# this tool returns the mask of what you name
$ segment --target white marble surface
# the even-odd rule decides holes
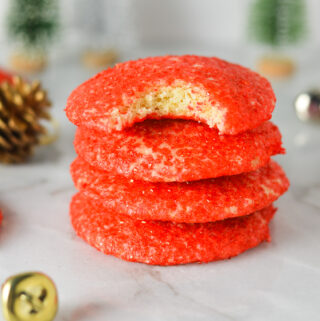
[[[53,113],[60,123],[60,139],[52,145],[39,148],[34,158],[28,164],[19,166],[0,166],[0,204],[5,216],[0,233],[0,282],[10,275],[21,271],[38,270],[47,273],[54,279],[59,290],[60,308],[56,321],[158,320],[319,320],[320,304],[320,127],[303,124],[296,119],[292,106],[292,100],[299,91],[310,86],[320,85],[320,64],[315,53],[310,52],[301,58],[302,67],[290,81],[273,83],[279,101],[273,119],[280,127],[283,134],[287,155],[278,158],[288,174],[292,184],[289,192],[277,202],[279,210],[271,225],[272,241],[231,260],[202,265],[196,264],[172,267],[153,267],[141,264],[129,263],[101,254],[77,238],[71,228],[68,216],[68,206],[71,195],[75,192],[68,171],[69,164],[75,156],[72,144],[74,129],[66,120],[63,111],[66,98],[71,89],[88,77],[90,73],[82,69],[74,56],[56,58],[54,64],[41,77],[45,86],[49,88],[54,105]],[[187,52],[219,55],[251,66],[253,61],[251,53],[244,50],[191,50]],[[162,53],[166,51],[157,49],[132,53],[131,57]]]

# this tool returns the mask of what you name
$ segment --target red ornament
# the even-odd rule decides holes
[[[0,70],[0,83],[5,82],[3,81],[7,81],[12,82],[12,79],[13,75],[8,72],[1,69]]]

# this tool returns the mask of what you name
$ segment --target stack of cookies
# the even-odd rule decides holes
[[[272,203],[288,189],[289,183],[281,167],[269,157],[284,152],[281,143],[281,135],[277,127],[269,121],[275,105],[275,98],[272,88],[267,80],[244,67],[215,58],[192,56],[167,56],[142,59],[119,64],[102,72],[78,87],[69,97],[66,110],[68,118],[78,127],[74,144],[78,157],[71,166],[71,172],[75,185],[80,191],[72,199],[70,210],[72,224],[78,235],[102,252],[127,260],[150,264],[169,265],[211,261],[230,258],[265,241],[270,241],[268,225],[275,212]]]

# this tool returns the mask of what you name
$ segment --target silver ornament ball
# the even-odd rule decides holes
[[[320,122],[320,90],[308,90],[310,91],[303,92],[299,94],[296,98],[294,102],[295,111],[298,118],[303,121],[313,121]]]

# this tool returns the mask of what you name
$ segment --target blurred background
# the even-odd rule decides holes
[[[216,43],[231,44],[241,44],[247,41],[247,20],[252,0],[244,0],[240,1],[234,0],[225,1],[220,0],[100,0],[58,0],[62,28],[61,41],[71,46],[78,45],[80,40],[86,42],[90,39],[85,39],[81,32],[92,19],[103,19],[97,23],[102,30],[106,32],[105,41],[110,37],[119,35],[107,35],[119,26],[129,37],[134,37],[131,44],[138,45],[197,45],[213,47]],[[307,19],[310,29],[309,42],[316,46],[320,44],[320,33],[319,22],[320,2],[316,0],[306,0],[307,10]],[[7,40],[5,23],[10,3],[17,0],[0,0],[0,39],[3,47]],[[100,7],[100,17],[92,17],[95,7]],[[121,39],[112,39],[121,45]]]
[[[227,1],[215,0],[80,0],[1,0],[0,7],[0,22],[1,64],[6,66],[10,55],[17,45],[17,34],[8,33],[13,24],[36,14],[32,9],[26,10],[29,3],[33,3],[36,11],[39,7],[39,3],[47,3],[42,11],[45,17],[56,2],[56,13],[53,19],[57,25],[54,37],[50,38],[49,52],[51,56],[61,58],[68,55],[81,55],[82,50],[92,49],[101,50],[113,47],[119,51],[119,60],[134,58],[139,55],[172,53],[181,52],[211,54],[222,54],[228,57],[234,48],[238,48],[240,55],[236,55],[236,60],[241,60],[243,55],[259,52],[270,52],[270,44],[265,41],[259,46],[250,37],[251,31],[257,29],[256,23],[252,19],[254,14],[260,19],[263,14],[267,20],[259,19],[266,28],[269,22],[271,28],[279,28],[278,33],[284,32],[288,24],[303,19],[304,34],[297,42],[293,41],[285,50],[295,54],[306,55],[320,46],[320,29],[319,24],[320,2],[316,0],[289,0],[279,1],[231,0]],[[260,11],[253,8],[257,3],[261,7]],[[287,45],[285,38],[278,45]],[[305,6],[302,13],[297,7]],[[271,17],[275,11],[278,17]],[[146,51],[140,52],[141,47]]]

